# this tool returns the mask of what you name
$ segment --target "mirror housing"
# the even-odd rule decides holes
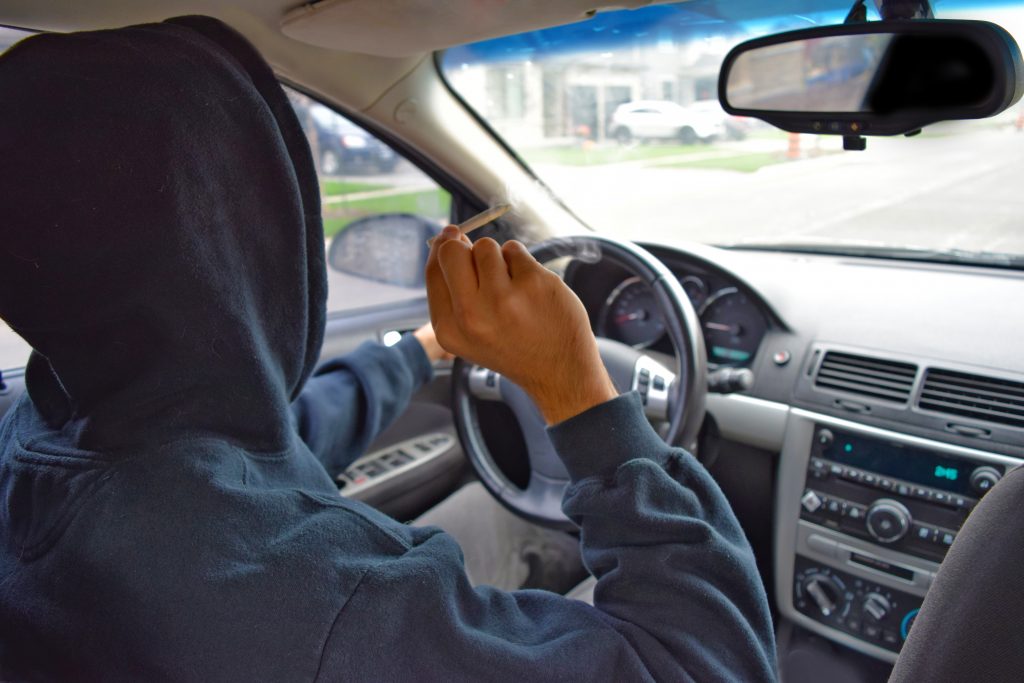
[[[327,253],[327,262],[330,267],[339,272],[402,287],[417,288],[424,286],[424,270],[429,252],[426,240],[440,233],[441,227],[434,222],[412,214],[402,213],[385,213],[366,217],[354,221],[332,238]]]
[[[1007,31],[990,22],[928,19],[854,23],[792,31],[744,42],[732,49],[724,60],[719,79],[719,99],[725,111],[732,115],[758,118],[789,132],[853,136],[908,134],[938,121],[987,118],[1015,104],[1024,92],[1024,68],[1019,47]]]

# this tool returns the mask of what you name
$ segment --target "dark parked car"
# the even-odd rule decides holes
[[[331,176],[352,173],[387,173],[393,171],[399,159],[392,149],[361,128],[324,106],[314,102],[309,104],[297,102],[293,99],[302,126],[310,140],[310,144],[317,159],[321,176]]]

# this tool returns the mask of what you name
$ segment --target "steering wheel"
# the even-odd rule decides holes
[[[601,357],[616,388],[623,393],[634,390],[641,394],[647,418],[668,426],[662,432],[667,443],[693,450],[704,418],[707,386],[707,361],[698,317],[676,277],[649,252],[633,244],[594,235],[549,240],[533,247],[530,252],[543,264],[564,256],[591,263],[605,258],[640,279],[652,289],[676,354],[675,368],[670,368],[652,356],[616,340],[597,338]],[[552,528],[571,529],[575,527],[562,511],[561,502],[570,477],[546,434],[546,425],[537,407],[523,389],[491,370],[457,359],[453,367],[453,402],[456,426],[465,452],[482,483],[495,498],[513,512],[533,522]],[[523,434],[530,471],[529,482],[524,489],[514,484],[504,475],[487,448],[480,426],[477,407],[479,401],[503,401],[511,410]]]

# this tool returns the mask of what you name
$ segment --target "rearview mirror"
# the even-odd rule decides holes
[[[915,20],[856,23],[794,31],[749,41],[736,46],[726,57],[719,78],[719,98],[729,114],[759,118],[789,132],[852,135],[893,135],[913,132],[928,124],[947,120],[984,118],[999,113],[1020,99],[1024,86],[1020,49],[1011,36],[997,25],[981,21]]]
[[[440,232],[440,226],[429,220],[412,214],[398,213],[388,213],[370,216],[354,221],[332,238],[327,255],[328,266],[340,272],[403,287],[417,288],[424,286],[424,269],[429,251],[426,241]]]

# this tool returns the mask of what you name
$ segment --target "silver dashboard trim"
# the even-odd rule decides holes
[[[801,408],[790,408],[781,447],[777,475],[774,542],[775,564],[775,593],[777,605],[782,616],[807,629],[853,649],[885,661],[895,662],[896,654],[815,621],[797,611],[792,602],[795,556],[799,553],[827,565],[912,594],[923,595],[927,592],[923,583],[931,583],[930,575],[939,569],[936,563],[885,548],[800,520],[800,499],[804,492],[806,471],[810,457],[815,425],[820,424],[983,462],[1013,467],[1024,464],[1020,459],[904,434],[812,412]],[[892,561],[922,574],[912,585],[848,562],[849,550],[864,552]],[[835,540],[840,548],[847,548],[842,557],[832,557],[808,547],[807,537],[811,533]]]
[[[774,453],[779,451],[783,444],[789,412],[793,409],[789,405],[752,397],[740,394],[707,394],[706,410],[714,417],[723,436],[731,440],[766,449]]]

